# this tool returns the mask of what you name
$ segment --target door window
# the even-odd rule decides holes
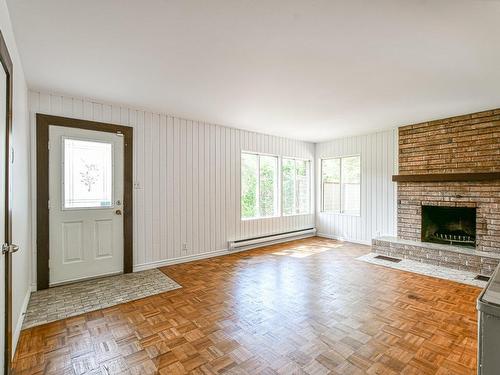
[[[111,143],[91,141],[71,138],[63,137],[63,209],[70,209],[93,208],[108,208],[113,207],[113,151]]]

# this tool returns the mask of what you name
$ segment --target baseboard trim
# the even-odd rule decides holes
[[[222,249],[211,252],[207,252],[171,259],[156,261],[134,265],[133,272],[145,271],[145,270],[183,263],[210,258],[222,256],[245,251],[257,248],[285,242],[289,242],[300,239],[317,236],[314,234],[308,234],[302,236],[292,237],[274,240],[264,243],[260,243],[243,247],[232,249],[234,250]]]
[[[226,255],[233,253],[228,251],[228,249],[222,249],[211,252],[208,252],[169,259],[162,260],[139,264],[133,266],[133,272],[143,271],[145,270],[167,266],[177,264],[200,260],[208,258],[221,256]]]
[[[316,236],[325,238],[332,239],[345,242],[349,242],[358,244],[367,245],[371,246],[371,240],[369,241],[362,240],[350,239],[340,236],[331,235],[323,233],[319,233],[319,231],[316,235]]]
[[[29,287],[24,298],[20,314],[17,321],[15,329],[13,334],[12,343],[13,344],[12,353],[15,353],[20,334],[29,302],[31,294],[31,287]]]

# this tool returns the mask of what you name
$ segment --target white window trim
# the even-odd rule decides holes
[[[320,172],[319,175],[319,179],[320,209],[320,213],[331,214],[342,216],[359,217],[361,216],[362,204],[361,194],[362,178],[362,169],[361,154],[352,154],[350,155],[346,155],[331,157],[323,157],[319,159],[320,164],[319,167]],[[344,205],[343,200],[342,169],[342,159],[350,157],[359,157],[360,161],[360,184],[359,182],[360,190],[360,207],[359,212],[355,213],[344,212],[343,209]],[[332,211],[324,210],[323,178],[323,160],[332,160],[335,159],[339,159],[340,163],[340,211]]]

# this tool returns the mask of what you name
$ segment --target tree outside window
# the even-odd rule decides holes
[[[248,153],[241,153],[241,218],[246,219],[272,217],[278,215],[278,180],[277,176],[278,172],[278,158],[275,156],[263,155]]]

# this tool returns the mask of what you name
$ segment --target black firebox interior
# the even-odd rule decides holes
[[[476,208],[464,207],[422,206],[421,235],[421,241],[428,242],[475,247],[476,241]]]

